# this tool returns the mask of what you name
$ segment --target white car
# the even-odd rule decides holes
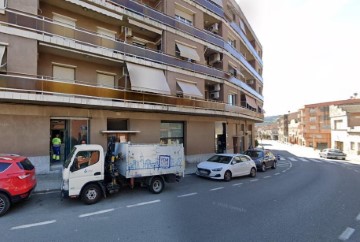
[[[256,165],[252,159],[249,156],[241,154],[218,154],[213,156],[206,161],[200,162],[197,166],[196,174],[199,176],[206,177],[214,179],[222,179],[226,181],[230,181],[232,177],[243,176],[248,175],[252,177],[256,177]]]
[[[346,154],[341,151],[342,150],[336,149],[332,149],[326,148],[328,149],[323,149],[319,154],[320,157],[331,159],[338,159],[345,160],[346,158]]]

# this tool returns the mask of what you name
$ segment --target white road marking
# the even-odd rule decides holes
[[[79,215],[79,218],[87,217],[100,214],[107,213],[113,211],[114,211],[113,207],[112,209],[103,210],[91,213],[88,213]]]
[[[318,163],[322,163],[322,161],[317,159],[313,159],[311,160]]]
[[[360,172],[357,170],[353,170],[358,173]]]
[[[210,189],[210,191],[214,191],[219,190],[225,188],[223,187],[218,187],[216,188]]]
[[[235,184],[231,185],[233,186],[238,186],[244,184],[242,183],[237,183]]]
[[[186,197],[196,195],[198,194],[195,192],[193,193],[185,194],[177,196],[178,198],[182,197]]]
[[[266,177],[262,177],[265,179],[272,177],[270,176],[264,176]]]
[[[357,221],[360,221],[360,212],[356,218]]]
[[[343,233],[339,236],[339,239],[344,241],[349,239],[353,233],[354,233],[355,229],[348,227],[347,227]]]
[[[295,158],[291,157],[287,158],[292,161],[297,161]]]
[[[276,173],[274,174],[275,176],[280,175],[280,173]]]
[[[305,162],[309,162],[307,159],[303,158],[298,158],[302,161]]]
[[[154,200],[152,201],[146,202],[134,204],[132,205],[127,205],[126,207],[128,208],[140,206],[151,204],[160,202],[160,200]]]
[[[260,179],[254,179],[250,180],[250,182],[255,182],[259,180]]]
[[[283,173],[288,171],[286,170],[282,171]]]
[[[12,226],[11,230],[21,229],[28,228],[32,227],[45,225],[54,223],[57,221],[55,220],[49,220],[51,221],[47,221],[36,223],[24,225],[13,227]]]

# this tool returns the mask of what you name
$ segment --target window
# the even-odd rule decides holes
[[[0,72],[6,72],[7,68],[6,69],[7,65],[7,45],[9,44],[5,43],[1,43],[0,41]]]
[[[180,5],[176,4],[175,13],[175,19],[178,21],[188,25],[193,25],[194,19],[194,12],[191,12],[193,11],[189,9]]]
[[[342,128],[342,120],[335,120],[334,123],[334,129],[337,130]]]
[[[230,65],[228,67],[229,72],[231,76],[237,77],[237,70],[233,67]]]
[[[351,150],[355,150],[355,142],[350,142],[350,148]]]
[[[310,117],[309,120],[311,122],[316,122],[316,117]]]
[[[240,19],[240,27],[245,34],[246,34],[246,31],[244,21],[243,23],[242,19]]]
[[[310,108],[309,112],[311,113],[315,113],[316,111],[316,109],[314,108]]]
[[[75,162],[76,162],[77,169],[82,169],[95,164],[99,161],[100,152],[96,150],[92,150],[94,151],[81,151],[78,153],[77,153]]]
[[[97,82],[99,86],[103,86],[113,88],[115,87],[115,72],[114,74],[98,72],[97,75]]]
[[[62,14],[53,13],[53,21],[61,23],[72,27],[75,28],[76,24],[76,21],[78,20],[68,17],[69,16],[60,15]]]
[[[63,81],[70,82],[74,82],[75,78],[75,66],[66,65],[62,65],[54,64],[53,67],[53,78],[56,79]]]
[[[184,142],[184,123],[182,122],[171,122],[163,121],[165,122],[161,122],[160,131],[160,143],[163,144],[183,144]]]
[[[317,129],[315,125],[311,125],[313,126],[310,126],[310,129],[314,130]]]
[[[232,47],[236,48],[236,41],[233,39],[229,38],[228,41],[228,42]]]
[[[236,104],[236,94],[229,94],[228,97],[228,104],[231,105],[235,106]]]
[[[11,163],[0,162],[0,172],[2,172],[6,170],[11,164]]]
[[[101,36],[108,37],[112,39],[115,39],[116,32],[114,31],[109,30],[101,27],[97,27],[97,33]]]

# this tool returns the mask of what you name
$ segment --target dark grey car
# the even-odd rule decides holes
[[[276,169],[276,168],[278,157],[273,154],[270,150],[256,148],[254,149],[250,149],[244,152],[246,153],[243,153],[251,157],[254,161],[258,170],[265,172],[267,168],[269,168]]]

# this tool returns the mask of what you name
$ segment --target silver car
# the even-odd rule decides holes
[[[341,151],[342,150],[337,149],[333,149],[327,148],[328,149],[324,149],[319,153],[320,157],[331,159],[338,159],[345,160],[346,158],[346,154]]]

